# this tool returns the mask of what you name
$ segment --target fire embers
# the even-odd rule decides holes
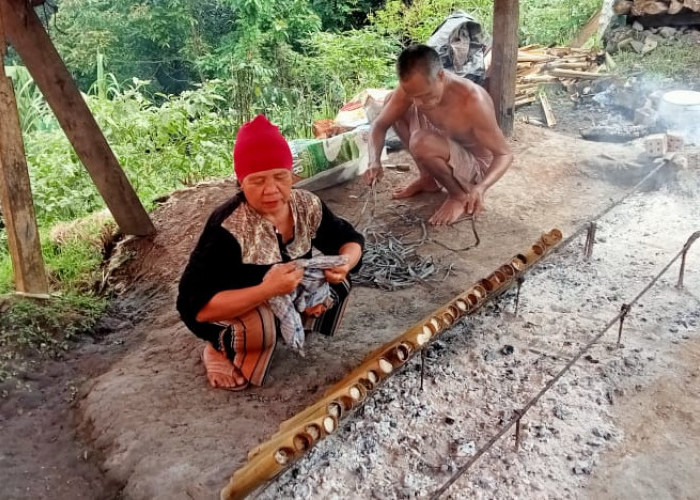
[[[561,231],[554,230],[543,235],[525,252],[517,255],[485,278],[421,321],[399,337],[383,346],[358,367],[327,391],[319,401],[280,425],[280,430],[271,439],[251,452],[248,464],[235,473],[231,481],[224,491],[228,498],[241,498],[265,481],[271,479],[291,463],[305,454],[320,440],[337,431],[339,422],[363,404],[385,379],[400,369],[416,354],[422,352],[440,334],[453,326],[462,318],[478,310],[488,300],[502,293],[519,280],[524,272],[547,253],[552,247],[562,240]]]

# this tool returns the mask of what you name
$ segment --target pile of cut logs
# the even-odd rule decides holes
[[[553,47],[549,48],[537,45],[530,45],[519,48],[517,68],[516,99],[515,106],[517,107],[534,102],[537,98],[539,84],[546,83],[559,82],[568,88],[574,83],[583,80],[592,80],[606,75],[599,73],[605,66],[599,66],[598,62],[601,54],[596,50],[565,47]]]
[[[614,7],[614,12],[619,15],[645,16],[654,15],[667,14],[674,15],[689,12],[700,12],[700,0],[616,0]]]

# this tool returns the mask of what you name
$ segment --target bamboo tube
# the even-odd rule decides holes
[[[243,498],[264,482],[270,480],[280,473],[293,462],[301,457],[319,441],[336,431],[340,421],[360,405],[383,380],[403,366],[413,356],[457,320],[478,310],[487,300],[502,293],[514,282],[516,277],[526,271],[562,239],[562,233],[556,229],[542,235],[524,254],[518,254],[487,277],[471,287],[409,329],[405,333],[376,350],[357,368],[328,390],[320,400],[280,425],[280,430],[266,442],[251,450],[248,462],[233,474],[229,482],[221,491],[221,499],[228,500]]]

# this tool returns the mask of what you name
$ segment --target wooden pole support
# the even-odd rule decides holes
[[[0,42],[0,118],[0,173],[0,199],[13,269],[16,291],[29,294],[44,295],[48,293],[48,286],[35,214],[18,113],[11,80],[5,74],[3,57],[5,52],[4,38]],[[0,35],[2,32],[2,18],[0,14]]]
[[[88,172],[123,233],[136,235],[147,235],[155,231],[154,226],[104,137],[80,92],[33,9],[25,0],[0,0],[0,10],[4,19],[4,26],[7,39],[18,53],[55,114],[60,124]]]
[[[508,137],[512,135],[514,119],[516,75],[517,71],[518,47],[519,0],[494,0],[493,21],[493,31],[494,35],[492,63],[490,76],[489,91],[494,104],[497,121],[504,135]]]

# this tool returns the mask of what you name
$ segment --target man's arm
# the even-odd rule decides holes
[[[473,130],[474,140],[483,148],[492,152],[493,158],[484,178],[470,190],[467,206],[467,214],[479,213],[484,208],[484,194],[491,187],[503,176],[512,163],[514,157],[511,149],[498,126],[492,104],[482,97],[473,109],[475,111],[473,121],[476,125]]]
[[[384,106],[381,112],[372,123],[369,138],[369,167],[362,177],[368,185],[381,178],[382,173],[381,156],[387,132],[390,127],[405,114],[411,104],[403,92],[399,87],[386,97]]]

